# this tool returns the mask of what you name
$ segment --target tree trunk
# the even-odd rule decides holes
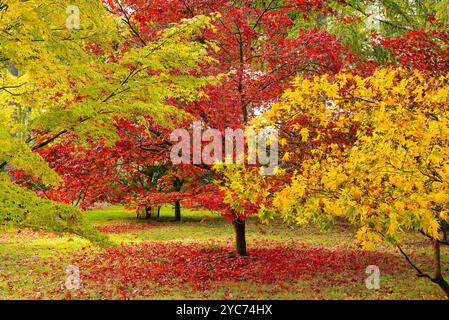
[[[449,283],[442,278],[438,278],[440,279],[432,279],[432,282],[436,283],[439,287],[443,290],[449,300]]]
[[[175,202],[175,221],[181,221],[181,204],[179,200]],[[173,182],[173,189],[178,192],[180,192],[182,188],[183,182],[183,180],[177,177],[176,177],[174,181]]]
[[[241,256],[247,256],[246,238],[245,227],[245,220],[241,220],[240,218],[235,218],[233,221],[233,225],[235,230],[236,238],[236,247],[237,253]]]
[[[158,207],[157,216],[159,220],[160,216],[161,207]]]
[[[181,221],[181,206],[180,201],[176,201],[175,204],[175,221]]]
[[[152,214],[152,208],[147,206],[145,206],[145,218],[143,219],[150,219]]]
[[[433,277],[431,281],[437,284],[443,290],[449,300],[449,284],[444,278],[441,271],[441,262],[440,247],[440,243],[438,240],[434,240],[434,258],[433,256],[434,264],[434,273]]]

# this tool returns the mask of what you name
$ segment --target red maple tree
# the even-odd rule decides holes
[[[220,49],[209,53],[216,61],[203,66],[198,76],[220,76],[220,84],[209,84],[205,89],[206,97],[188,104],[172,98],[169,102],[183,111],[191,114],[194,118],[203,122],[205,128],[214,128],[223,131],[227,128],[244,128],[252,118],[261,113],[280,97],[294,76],[338,72],[344,64],[348,52],[337,37],[326,31],[315,28],[307,30],[301,29],[294,31],[294,18],[299,13],[306,19],[311,11],[324,15],[332,13],[332,9],[322,0],[250,1],[186,0],[157,1],[129,0],[123,1],[107,0],[109,7],[128,24],[133,33],[121,46],[143,46],[157,38],[161,30],[171,23],[199,15],[220,15],[215,24],[215,30],[206,30],[197,36],[197,41],[214,43]],[[150,118],[146,128],[128,121],[118,122],[121,141],[116,144],[115,150],[120,156],[114,155],[107,164],[117,168],[117,161],[121,162],[119,169],[128,175],[128,185],[120,186],[128,200],[142,207],[149,207],[170,201],[174,202],[178,216],[181,201],[186,205],[197,205],[219,211],[235,225],[237,244],[237,253],[246,256],[245,224],[246,216],[254,214],[257,208],[245,210],[244,214],[234,212],[223,201],[223,193],[212,181],[215,174],[211,167],[192,165],[173,167],[169,161],[170,146],[167,142],[167,128],[154,124]],[[142,186],[142,179],[153,179],[149,171],[156,169],[164,176],[153,181],[149,188]],[[179,127],[189,127],[189,123],[179,123]],[[150,134],[143,134],[147,128],[151,128]]]

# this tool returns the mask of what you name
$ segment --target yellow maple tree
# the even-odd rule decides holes
[[[434,274],[428,275],[410,261],[420,277],[427,277],[440,286],[449,297],[449,285],[444,279],[441,272],[440,245],[449,245],[447,238],[448,227],[449,195],[449,76],[435,78],[420,73],[401,69],[387,68],[376,71],[372,76],[363,78],[344,71],[334,78],[324,76],[311,79],[297,79],[279,102],[263,116],[263,123],[268,126],[283,123],[299,115],[307,118],[307,124],[290,127],[290,133],[304,144],[309,144],[309,153],[300,162],[300,169],[293,173],[291,182],[273,197],[273,205],[284,219],[302,224],[312,221],[324,228],[331,226],[336,217],[343,217],[358,227],[357,238],[361,245],[367,249],[372,248],[377,241],[384,240],[397,246],[405,254],[399,245],[408,232],[416,231],[431,239],[434,245]],[[319,133],[309,134],[308,128],[312,123],[315,128],[325,128],[343,135],[349,135],[351,139],[331,141],[327,143],[313,143],[321,139]]]

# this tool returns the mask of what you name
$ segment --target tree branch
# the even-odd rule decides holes
[[[401,253],[405,258],[408,263],[418,272],[417,275],[419,277],[426,277],[424,278],[432,279],[433,278],[429,275],[422,272],[420,268],[415,265],[410,259],[408,256],[398,244],[397,247]]]

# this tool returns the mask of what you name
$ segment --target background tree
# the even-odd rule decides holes
[[[3,189],[2,198],[1,220],[21,225],[40,226],[60,231],[60,226],[47,215],[39,216],[39,210],[35,208],[35,197],[24,189],[25,196],[18,196],[20,189],[15,186],[4,171],[12,169],[21,170],[46,184],[56,184],[59,178],[38,155],[32,153],[70,132],[75,132],[80,138],[80,142],[90,139],[98,140],[104,138],[109,141],[116,137],[112,120],[114,115],[126,115],[152,114],[160,117],[174,111],[166,102],[167,98],[181,97],[188,102],[209,79],[191,76],[191,71],[202,61],[207,60],[206,54],[208,45],[192,40],[193,35],[209,25],[211,19],[205,16],[185,21],[161,32],[159,39],[141,48],[128,47],[126,51],[116,47],[129,30],[128,25],[118,23],[117,19],[106,10],[101,2],[79,1],[80,11],[85,11],[80,30],[70,30],[65,27],[67,1],[55,1],[42,3],[11,1],[2,13],[1,28],[2,55],[1,63],[11,68],[2,68],[1,76],[5,85],[0,91],[0,97],[3,107],[0,111],[0,131],[2,147],[0,154],[1,184]],[[52,210],[50,201],[45,210],[52,213],[51,217],[69,219],[58,213],[61,204]],[[70,212],[73,221],[77,221],[80,211],[66,207],[65,211]],[[46,225],[42,224],[46,216],[48,217]],[[37,204],[48,203],[41,199]],[[50,17],[47,12],[55,12]]]
[[[447,25],[448,21],[447,0],[429,0],[419,1],[397,0],[382,0],[370,1],[349,0],[345,1],[335,1],[332,6],[335,11],[335,15],[329,15],[323,23],[325,28],[341,37],[343,44],[350,46],[352,52],[364,58],[361,62],[357,56],[351,65],[355,72],[369,74],[380,64],[397,63],[403,65],[412,66],[421,70],[425,67],[427,71],[440,72],[444,75],[447,71]],[[367,62],[370,67],[365,66]]]

